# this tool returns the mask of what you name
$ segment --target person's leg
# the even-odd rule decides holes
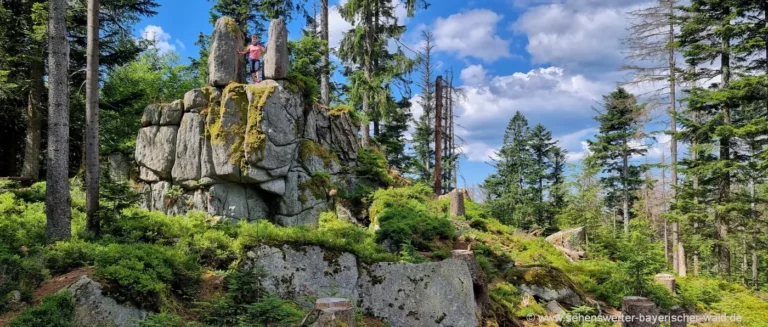
[[[249,59],[250,63],[251,79],[251,84],[253,84],[257,83],[256,81],[255,74],[256,68],[255,70],[256,65],[256,61],[251,59]]]
[[[261,62],[260,60],[256,60],[256,69],[255,71],[257,83],[260,82],[261,82],[260,74],[261,72]]]

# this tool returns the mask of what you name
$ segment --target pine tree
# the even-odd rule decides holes
[[[418,85],[420,89],[419,103],[422,109],[422,113],[417,121],[413,122],[415,126],[412,142],[416,160],[413,166],[413,172],[419,181],[426,183],[432,178],[433,172],[434,153],[431,147],[434,135],[433,122],[435,104],[434,103],[434,70],[437,68],[432,59],[432,52],[434,48],[432,32],[427,31],[422,31],[423,45],[421,51],[421,59],[419,63],[418,70],[421,76],[421,79]]]
[[[530,186],[530,190],[532,197],[532,201],[530,204],[533,208],[534,216],[539,226],[544,226],[552,222],[548,214],[549,209],[545,201],[546,190],[548,187],[547,182],[552,165],[550,158],[554,149],[556,142],[552,140],[552,134],[543,125],[538,124],[530,130],[528,137],[527,144],[530,150],[531,164],[530,168],[526,172],[526,183]]]
[[[99,11],[100,5],[99,0],[88,0],[87,8],[88,12],[87,27],[86,107],[86,167],[86,175],[85,179],[86,191],[86,228],[88,232],[98,235],[100,231],[100,222],[98,217],[99,205],[99,180],[100,176],[99,153],[99,57]]]
[[[717,159],[699,162],[705,165],[702,169],[718,183],[715,215],[716,245],[718,260],[718,269],[722,274],[730,275],[731,267],[731,253],[728,242],[728,232],[734,212],[729,208],[731,201],[733,176],[737,161],[734,157],[734,149],[737,145],[733,138],[732,129],[733,111],[739,104],[722,100],[722,94],[730,87],[733,76],[733,69],[738,63],[747,60],[744,48],[739,42],[745,40],[750,25],[748,19],[740,19],[752,4],[748,2],[735,0],[712,1],[708,0],[692,0],[689,6],[683,7],[683,14],[681,18],[683,23],[678,41],[683,50],[683,55],[690,66],[697,67],[696,74],[687,75],[688,80],[699,79],[710,80],[718,76],[721,81],[712,89],[697,89],[690,93],[688,101],[692,109],[699,112],[700,117],[707,117],[712,121],[702,126],[708,128],[709,139],[704,143],[716,143],[719,150]],[[701,65],[715,60],[719,60],[719,68],[713,69]]]
[[[647,151],[647,146],[638,143],[644,136],[642,132],[643,127],[638,118],[643,112],[644,108],[638,104],[635,97],[621,87],[607,96],[604,96],[604,111],[595,118],[600,124],[599,132],[594,141],[590,140],[589,145],[595,159],[607,176],[601,178],[604,187],[608,193],[605,201],[610,208],[621,208],[625,233],[629,232],[630,209],[636,197],[635,192],[643,185],[642,174],[647,167],[633,164],[629,161],[635,156],[643,156]]]
[[[397,3],[385,0],[350,0],[343,5],[340,11],[342,18],[355,25],[351,30],[345,33],[340,45],[338,53],[340,58],[348,64],[348,79],[351,90],[350,97],[353,103],[361,105],[363,113],[369,121],[363,128],[361,144],[365,147],[371,146],[370,121],[374,126],[374,136],[377,135],[380,113],[372,109],[385,105],[388,99],[390,83],[397,80],[402,76],[410,72],[414,64],[412,60],[408,59],[400,48],[393,54],[388,51],[388,44],[390,39],[398,39],[405,31],[405,26],[399,24],[395,15],[395,5],[403,5],[406,9],[408,16],[413,16],[417,6],[426,7],[426,2],[422,0],[407,0]]]

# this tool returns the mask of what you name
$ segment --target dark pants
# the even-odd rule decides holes
[[[259,71],[261,67],[260,60],[257,60],[249,59],[250,63],[250,72],[253,73],[257,72]]]

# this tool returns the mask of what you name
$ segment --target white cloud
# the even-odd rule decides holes
[[[486,71],[482,65],[471,65],[461,70],[460,76],[465,85],[476,85],[483,84],[486,80]]]
[[[501,58],[511,57],[510,50],[510,41],[501,38],[497,33],[497,25],[504,17],[486,9],[476,9],[470,11],[459,13],[443,18],[438,18],[435,22],[433,27],[435,50],[453,53],[462,58],[471,57],[479,58],[488,63],[493,62]]]
[[[552,4],[535,7],[528,10],[512,25],[512,29],[517,32],[528,36],[528,43],[526,48],[535,63],[547,63],[557,65],[567,65],[571,68],[596,70],[616,70],[623,59],[621,39],[626,36],[627,21],[625,12],[628,8],[573,8],[560,4]]]
[[[479,142],[468,144],[460,147],[462,153],[466,156],[469,161],[482,162],[486,162],[496,160],[499,158],[497,154],[498,149],[491,147],[485,143]]]
[[[328,7],[329,21],[329,47],[336,50],[339,46],[344,34],[355,26],[342,18],[340,11],[340,7],[347,3],[349,0],[342,0],[336,5]],[[403,25],[407,23],[409,19],[407,15],[407,10],[400,0],[391,0],[392,5],[395,7],[394,14],[398,21],[398,24]]]
[[[605,83],[576,74],[570,74],[560,67],[537,68],[524,73],[520,72],[502,76],[490,76],[482,65],[473,65],[462,70],[463,89],[466,97],[456,108],[458,126],[456,133],[466,141],[465,153],[470,161],[487,161],[490,154],[500,148],[505,127],[510,119],[518,110],[527,117],[531,126],[541,123],[553,132],[562,143],[564,148],[574,153],[582,151],[581,141],[594,132],[591,109],[600,100],[601,96],[613,87],[612,83]],[[413,112],[418,112],[420,108],[413,107]]]
[[[154,25],[149,25],[142,31],[142,39],[151,41],[155,44],[153,46],[161,53],[175,52],[177,49],[177,45],[183,49],[184,45],[181,41],[175,40],[177,41],[171,44],[171,35],[164,31],[162,27]]]

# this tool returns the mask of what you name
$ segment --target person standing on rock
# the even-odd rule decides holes
[[[261,66],[260,57],[263,52],[266,52],[266,47],[264,47],[258,43],[258,35],[252,35],[251,39],[252,43],[243,51],[236,51],[241,55],[249,53],[250,68],[251,74],[251,83],[255,84],[260,82],[259,73]]]

